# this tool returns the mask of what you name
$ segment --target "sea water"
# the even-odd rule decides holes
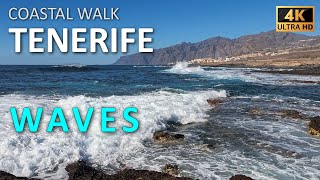
[[[315,76],[278,75],[257,72],[258,69],[238,68],[212,68],[190,67],[185,63],[178,63],[175,67],[163,66],[88,66],[78,65],[56,66],[0,66],[0,170],[20,176],[38,177],[49,179],[64,179],[68,177],[65,166],[80,159],[91,163],[109,173],[113,173],[125,166],[131,168],[161,171],[161,167],[168,163],[179,164],[182,176],[201,179],[228,179],[234,174],[245,174],[255,179],[320,179],[320,139],[307,135],[307,122],[269,114],[258,116],[249,115],[250,109],[261,109],[270,113],[286,109],[297,110],[311,117],[320,114],[320,78]],[[99,117],[94,117],[87,133],[80,133],[74,120],[69,122],[70,132],[66,133],[58,129],[52,133],[47,133],[44,126],[36,133],[15,133],[10,113],[10,107],[22,108],[29,107],[35,112],[38,107],[44,107],[44,120],[49,119],[54,107],[63,107],[66,119],[73,119],[72,107],[78,107],[81,112],[86,112],[87,108],[116,107],[120,111],[127,107],[136,107],[139,111],[136,117],[140,122],[140,129],[132,135],[120,132],[112,134],[100,133]],[[153,143],[152,136],[155,131],[168,129],[173,121],[182,125],[172,131],[186,135],[185,143],[173,145],[158,145]],[[224,102],[215,108],[209,106],[206,100],[210,98],[225,98]],[[215,149],[204,149],[203,144],[213,144]],[[122,124],[115,122],[114,127],[121,128]]]

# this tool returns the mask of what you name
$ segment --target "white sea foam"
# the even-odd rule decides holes
[[[194,67],[190,67],[188,63],[186,62],[177,62],[176,65],[175,65],[170,69],[169,69],[165,71],[170,73],[185,74],[189,74],[198,73],[200,74],[205,73],[205,70],[199,66]]]
[[[258,157],[250,157],[249,153],[244,151],[239,150],[238,152],[227,150],[222,153],[228,153],[224,156],[229,160],[228,163],[224,164],[218,160],[222,154],[216,155],[213,161],[222,166],[214,170],[216,172],[220,170],[222,171],[231,167],[237,167],[237,172],[249,172],[260,179],[319,179],[319,163],[320,155],[318,149],[320,146],[320,139],[312,137],[307,134],[307,122],[302,120],[296,120],[289,117],[287,118],[277,117],[276,114],[281,109],[296,109],[300,112],[310,114],[309,117],[315,116],[307,110],[312,110],[316,112],[319,106],[319,102],[295,98],[293,105],[292,99],[287,97],[279,96],[274,99],[270,97],[260,96],[253,96],[255,97],[250,97],[246,100],[241,97],[241,100],[237,100],[236,96],[232,104],[226,105],[233,111],[240,111],[241,109],[254,108],[258,107],[265,111],[266,115],[262,117],[257,116],[233,117],[224,117],[224,125],[228,127],[241,127],[243,132],[250,132],[256,135],[260,134],[264,140],[260,140],[260,143],[265,143],[274,147],[278,147],[297,154],[301,154],[301,158],[289,158],[276,153],[276,152],[271,153],[267,151],[267,148],[262,150]],[[256,140],[256,138],[251,136],[252,140]],[[274,109],[276,112],[269,112]],[[282,100],[277,103],[276,100]],[[221,168],[225,165],[225,169]],[[232,157],[230,161],[230,156]]]
[[[137,65],[139,66],[134,66],[132,67],[139,68],[147,68],[154,67],[158,68],[163,67],[169,67],[166,65],[147,65],[149,66]]]
[[[257,179],[319,179],[319,155],[308,156],[309,153],[318,154],[317,148],[320,144],[319,139],[309,137],[305,132],[303,121],[267,121],[256,118],[227,116],[223,113],[214,117],[217,123],[222,119],[225,126],[229,128],[231,134],[240,127],[244,130],[243,134],[254,131],[267,139],[266,143],[304,154],[303,158],[288,158],[263,150],[257,156],[255,150],[248,151],[235,146],[219,147],[212,151],[205,151],[195,144],[188,144],[167,147],[163,146],[149,147],[144,143],[149,141],[154,131],[164,128],[166,120],[176,121],[186,124],[190,122],[202,122],[207,120],[207,111],[209,107],[206,102],[207,98],[226,97],[226,91],[204,91],[192,92],[176,91],[169,89],[135,96],[114,96],[102,98],[95,98],[82,96],[68,97],[40,97],[30,97],[23,95],[10,95],[0,96],[0,169],[21,176],[26,176],[39,173],[39,177],[58,179],[67,179],[67,174],[64,170],[66,164],[83,158],[95,164],[101,165],[107,169],[112,169],[124,164],[131,168],[141,169],[158,170],[166,163],[178,163],[183,175],[201,179],[224,179],[234,174],[245,174]],[[121,109],[130,106],[136,106],[140,112],[136,117],[140,120],[141,124],[139,131],[133,134],[125,134],[120,131],[113,134],[104,134],[100,132],[100,107],[110,107],[117,106],[119,114],[115,114],[116,122],[110,126],[120,128],[124,122],[121,117]],[[8,107],[15,107],[20,108],[29,106],[34,109],[40,106],[44,107],[45,115],[40,132],[35,134],[28,133],[18,134],[14,131],[10,115],[8,113]],[[66,134],[59,131],[49,134],[45,132],[49,116],[53,107],[63,107],[71,132]],[[82,111],[82,118],[87,107],[96,107],[96,112],[88,134],[79,133],[73,119],[71,109],[73,107],[79,107]],[[232,98],[224,104],[235,112],[241,111],[243,107],[252,103],[246,104],[246,97]],[[261,106],[279,106],[287,107],[288,100],[284,97],[279,97],[283,101],[276,104],[272,102],[267,104],[263,100]],[[311,108],[318,108],[318,104],[312,106],[313,102],[303,102],[294,105],[300,108],[305,105]],[[254,96],[247,99],[254,98],[256,103],[263,99],[268,101],[269,97]],[[58,172],[50,173],[46,172],[54,169],[59,166]],[[186,139],[191,138],[186,131]],[[238,141],[242,141],[240,136]]]
[[[54,67],[70,67],[79,68],[86,67],[86,65],[81,64],[77,63],[79,64],[76,63],[74,64],[70,64],[58,65],[52,66]]]
[[[223,68],[219,67],[215,68],[207,68],[205,69],[199,66],[195,67],[189,66],[187,62],[178,62],[176,65],[169,69],[162,71],[166,73],[183,74],[193,74],[201,76],[206,78],[217,79],[221,79],[232,80],[236,79],[241,80],[246,82],[250,82],[263,84],[284,85],[292,85],[299,84],[301,85],[306,84],[311,85],[310,80],[316,83],[320,83],[320,77],[314,76],[291,75],[266,73],[252,72],[258,69],[254,68]],[[306,83],[304,82],[309,81]]]
[[[309,137],[306,133],[304,121],[282,120],[272,121],[249,116],[242,117],[241,113],[237,116],[229,115],[224,112],[215,115],[213,121],[217,123],[223,122],[224,127],[228,129],[228,133],[235,133],[240,127],[243,131],[240,136],[248,132],[248,137],[235,137],[234,141],[241,142],[249,140],[253,131],[265,138],[265,143],[262,139],[258,142],[277,146],[295,152],[303,154],[302,158],[286,158],[275,153],[271,153],[264,149],[260,150],[254,148],[250,150],[236,146],[229,145],[218,147],[214,150],[204,150],[197,144],[186,144],[168,147],[164,146],[150,145],[146,142],[150,141],[154,131],[164,128],[166,121],[176,121],[186,124],[193,122],[203,122],[207,120],[207,112],[209,107],[206,100],[210,98],[227,96],[225,91],[199,91],[195,92],[177,91],[173,89],[163,89],[155,92],[132,96],[114,96],[97,98],[81,96],[70,97],[39,97],[20,95],[5,95],[0,97],[0,169],[21,176],[26,176],[37,174],[42,178],[67,179],[67,174],[63,168],[68,164],[82,158],[110,170],[125,164],[130,168],[156,170],[160,171],[162,166],[167,163],[178,163],[182,171],[182,175],[200,179],[225,179],[235,174],[245,174],[257,179],[319,179],[319,163],[320,157],[318,151],[320,139]],[[319,111],[319,102],[299,99],[292,99],[285,97],[242,96],[240,97],[233,97],[220,106],[219,112],[224,110],[236,112],[241,112],[247,106],[252,106],[281,109],[292,108],[314,111]],[[141,127],[135,134],[125,134],[120,131],[113,134],[104,134],[100,132],[100,107],[117,107],[118,111],[115,115],[116,122],[109,125],[119,128],[125,123],[122,118],[121,111],[126,107],[133,106],[139,108],[139,113],[136,117],[140,120]],[[12,121],[8,112],[10,107],[17,107],[20,111],[22,107],[30,107],[34,109],[43,106],[45,115],[40,132],[34,134],[28,133],[18,134],[14,131]],[[63,107],[71,132],[66,134],[59,131],[50,134],[45,132],[47,123],[53,107]],[[80,108],[83,118],[88,107],[96,107],[95,115],[88,134],[79,133],[75,124],[71,110],[72,106]],[[188,132],[184,132],[187,138],[197,138],[195,134],[191,137]],[[58,166],[58,172],[47,173]],[[223,143],[229,144],[230,139],[225,139]],[[196,132],[202,129],[195,129]]]
[[[37,174],[47,178],[51,176],[57,179],[64,179],[68,177],[64,169],[65,165],[83,158],[95,164],[101,165],[107,168],[117,167],[128,159],[132,159],[130,167],[139,167],[146,163],[144,157],[137,156],[137,153],[141,152],[145,149],[143,142],[151,139],[153,132],[164,128],[166,120],[175,121],[185,124],[192,122],[201,122],[206,121],[208,106],[206,100],[209,98],[226,97],[226,91],[207,91],[189,92],[179,93],[162,90],[155,92],[134,96],[116,96],[96,98],[81,96],[60,98],[60,100],[50,97],[33,97],[22,95],[10,95],[0,96],[0,115],[1,119],[0,124],[0,169],[13,174],[21,176],[31,176]],[[32,108],[34,113],[37,107],[43,107],[45,116],[42,118],[40,131],[34,134],[27,132],[20,134],[15,132],[9,111],[9,107],[16,107],[21,110],[24,106]],[[70,130],[70,133],[64,133],[59,129],[52,133],[47,133],[46,129],[50,116],[54,107],[63,107]],[[83,118],[88,107],[95,107],[95,114],[88,133],[84,134],[79,133],[71,109],[76,106],[81,110]],[[121,127],[127,123],[122,118],[121,113],[123,109],[130,106],[137,107],[140,112],[135,116],[140,122],[140,128],[136,133],[130,134],[126,134],[121,131]],[[109,125],[115,127],[119,130],[114,134],[101,133],[100,128],[100,107],[116,107],[118,112],[114,114],[116,122]],[[43,172],[51,171],[58,167],[60,169],[51,175]]]

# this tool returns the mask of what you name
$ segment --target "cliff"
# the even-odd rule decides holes
[[[209,58],[213,58],[215,59],[241,55],[255,52],[268,49],[272,50],[277,49],[286,48],[294,46],[301,46],[312,45],[314,39],[317,39],[319,42],[319,37],[302,35],[303,34],[287,33],[280,33],[273,31],[269,31],[253,35],[249,35],[234,39],[225,38],[221,37],[216,37],[212,38],[196,43],[183,43],[165,48],[155,49],[153,53],[139,53],[121,57],[113,64],[118,65],[165,65],[174,63],[178,61],[189,61],[194,59]]]

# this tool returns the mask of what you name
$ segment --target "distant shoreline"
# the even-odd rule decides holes
[[[205,67],[220,67],[241,68],[261,68],[266,70],[257,70],[256,72],[274,73],[281,74],[302,75],[307,75],[320,76],[320,59],[310,60],[309,59],[303,60],[288,60],[284,59],[282,60],[254,60],[242,61],[226,62],[222,63],[202,64],[196,64]]]

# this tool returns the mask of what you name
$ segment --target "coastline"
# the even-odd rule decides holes
[[[181,92],[149,93],[141,95],[117,96],[113,99],[107,99],[110,104],[118,104],[121,98],[121,104],[126,103],[128,98],[133,101],[141,108],[148,108],[150,100],[159,107],[166,105],[172,109],[189,109],[188,114],[180,114],[175,111],[168,111],[171,116],[165,117],[164,121],[157,121],[163,124],[163,128],[155,128],[148,144],[143,144],[153,152],[166,151],[166,157],[174,156],[180,159],[186,158],[179,153],[191,154],[187,156],[201,154],[196,160],[201,159],[215,168],[209,169],[196,165],[191,170],[186,168],[194,160],[180,161],[163,161],[155,166],[143,166],[149,162],[141,162],[139,166],[132,166],[129,161],[119,161],[119,169],[111,172],[95,168],[108,161],[108,153],[104,155],[99,163],[93,161],[94,164],[86,164],[92,161],[82,162],[74,158],[65,170],[70,173],[65,173],[63,165],[61,169],[65,179],[147,179],[169,179],[200,179],[213,179],[214,175],[221,176],[228,179],[238,173],[247,175],[253,178],[274,176],[266,174],[260,174],[251,169],[245,171],[241,169],[232,170],[232,167],[243,166],[253,163],[261,163],[257,159],[264,155],[278,158],[272,163],[283,162],[280,160],[292,160],[303,162],[303,159],[314,155],[298,150],[304,146],[298,143],[297,147],[289,147],[285,145],[277,145],[277,139],[273,140],[272,135],[262,133],[271,131],[257,128],[257,123],[275,128],[284,129],[288,126],[294,129],[298,123],[298,128],[287,133],[298,131],[302,133],[289,139],[296,143],[295,138],[311,138],[317,141],[316,137],[309,135],[319,135],[319,120],[315,111],[317,104],[312,106],[313,101],[308,105],[301,101],[301,106],[292,106],[297,100],[293,101],[286,96],[295,97],[295,92],[289,90],[288,94],[283,94],[279,91],[285,91],[286,87],[278,87],[277,94],[283,97],[280,102],[276,97],[264,97],[260,94],[268,93],[272,95],[274,89],[268,90],[269,87],[274,88],[273,83],[261,85],[271,78],[262,73],[254,73],[258,71],[289,71],[292,67],[271,68],[238,69],[231,70],[218,68],[204,69],[200,67],[189,67],[184,63],[171,68],[137,67],[131,67],[134,74],[138,70],[147,73],[153,72],[158,77],[165,79],[178,75],[183,81],[175,81],[181,84],[176,87],[171,85],[169,86],[178,90],[183,82],[190,87],[192,82],[197,82],[193,85],[205,85],[209,78],[215,84],[222,84],[219,78],[226,80],[225,85],[214,90],[227,90],[230,94],[215,95],[212,91],[210,82],[204,89],[206,93],[200,96],[201,92],[197,89],[192,89],[185,95],[181,96]],[[99,75],[112,73],[108,67],[60,67],[56,67],[35,69],[35,70],[47,73],[51,78],[52,74],[77,74],[81,75],[95,73]],[[59,103],[67,107],[77,99],[75,106],[83,107],[84,101],[101,105],[105,105],[104,99],[94,97],[88,98],[66,94],[73,97],[59,99]],[[233,80],[233,87],[229,87],[229,78],[235,78],[249,75],[258,75],[257,81]],[[47,171],[36,172],[30,175],[8,170],[10,173],[36,178],[47,178],[42,176]],[[259,151],[259,156],[248,155],[247,161],[242,159],[242,154],[231,155],[232,152],[247,151],[254,153]],[[2,172],[0,179],[20,179],[12,175]],[[294,85],[297,81],[304,84],[310,78],[286,80]],[[222,157],[234,162],[228,169],[224,167],[227,161],[217,159]],[[99,86],[98,79],[90,80],[90,86]],[[211,177],[199,174],[199,171],[206,171],[212,173]],[[50,103],[50,99],[46,98],[34,104]],[[20,101],[18,95],[16,99],[22,104],[30,102],[23,97]],[[204,115],[208,115],[206,123],[198,123]],[[143,120],[153,119],[156,115],[152,113],[149,117],[143,116]],[[212,77],[217,72],[227,76],[228,77]],[[6,97],[1,101],[8,104],[13,98],[9,96],[6,102]],[[309,68],[318,66],[298,66],[297,68],[304,68],[305,72]],[[276,79],[270,79],[282,84],[282,75]],[[195,116],[196,112],[190,111],[198,108],[201,116]],[[250,90],[237,90],[237,88],[245,86]],[[319,86],[310,86],[310,91],[314,91]],[[190,114],[195,117],[195,121],[185,121],[190,119]],[[306,90],[306,96],[296,96],[302,98],[310,98]],[[300,91],[303,87],[296,86],[296,91]],[[248,126],[243,129],[238,123]],[[154,162],[158,161],[157,157],[153,155]],[[228,172],[228,174],[216,175],[222,172]],[[196,136],[201,130],[201,138]],[[303,167],[292,166],[298,170]],[[202,82],[202,77],[209,77]],[[259,93],[252,94],[252,89]],[[101,153],[108,148],[101,148]],[[269,133],[278,136],[277,132]],[[91,153],[86,153],[83,159]],[[88,144],[93,147],[97,144]],[[308,110],[303,108],[311,106]],[[189,81],[192,76],[194,81]],[[116,77],[122,77],[122,73]],[[57,106],[54,102],[51,106]],[[109,92],[103,91],[104,95]],[[176,116],[180,119],[171,118]],[[261,84],[256,86],[255,82]],[[189,129],[192,134],[188,134]],[[170,106],[173,102],[174,106]],[[276,167],[273,171],[277,171]]]
[[[271,73],[280,74],[299,75],[307,75],[316,76],[320,76],[320,66],[316,65],[318,66],[303,66],[295,67],[292,69],[286,68],[288,69],[276,69],[265,71],[256,71],[259,72]]]
[[[261,70],[256,70],[255,72],[271,73],[280,74],[301,75],[305,75],[320,76],[320,59],[312,60],[308,59],[304,60],[289,60],[284,59],[280,60],[252,60],[240,61],[217,63],[205,63],[197,64],[204,67],[219,67],[240,68],[261,68]]]
[[[102,171],[95,168],[83,161],[78,161],[71,164],[67,165],[66,170],[69,176],[68,180],[85,180],[89,179],[110,180],[134,180],[132,179],[141,180],[192,180],[191,178],[183,177],[178,177],[162,172],[152,171],[146,170],[124,169],[112,175],[106,174]],[[41,180],[37,178],[18,177],[6,172],[0,171],[0,180]],[[251,180],[253,179],[244,175],[235,175],[230,178],[230,180]]]

